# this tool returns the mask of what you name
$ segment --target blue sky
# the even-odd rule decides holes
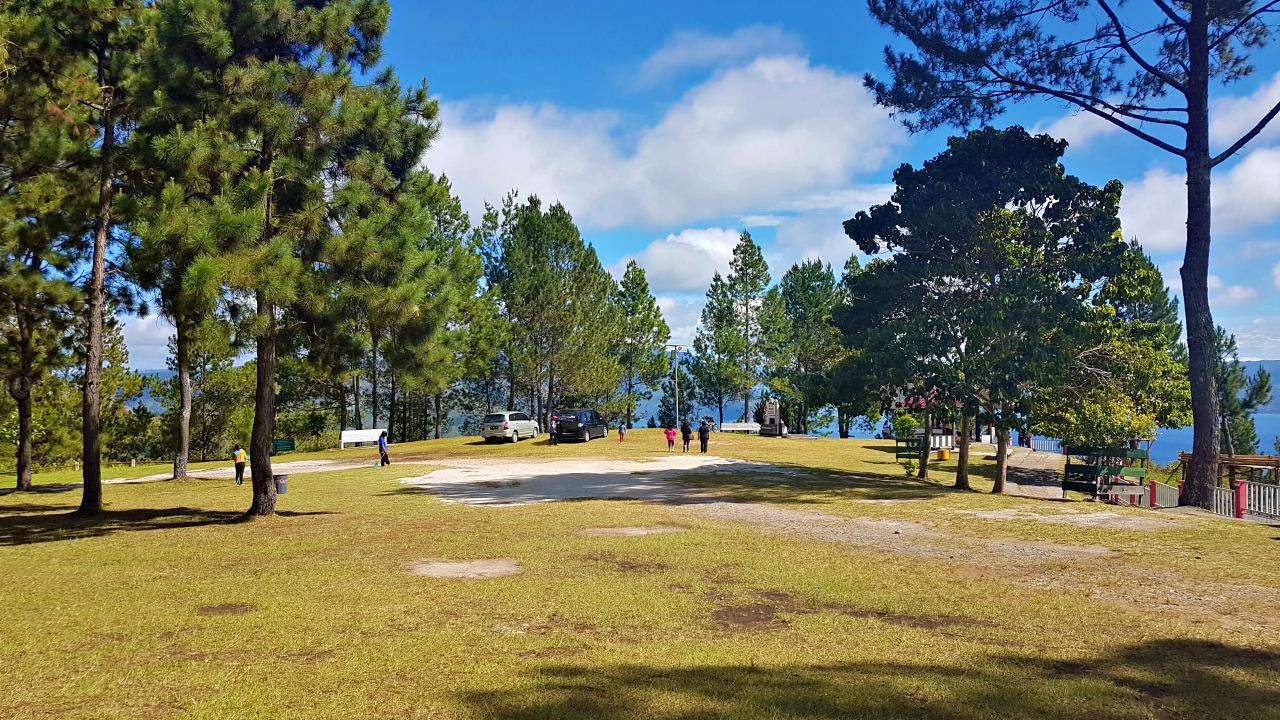
[[[425,77],[442,106],[443,132],[425,160],[432,170],[448,175],[472,215],[510,189],[564,202],[606,264],[617,271],[631,257],[643,264],[677,341],[690,341],[707,283],[715,270],[724,271],[739,230],[748,229],[765,248],[775,280],[795,261],[817,256],[839,267],[855,248],[841,232],[840,221],[888,196],[892,171],[903,162],[918,163],[939,152],[953,130],[910,136],[860,87],[863,73],[883,74],[881,50],[892,39],[870,19],[863,2],[652,2],[436,3],[396,1],[383,57],[408,84]],[[1276,124],[1216,173],[1212,297],[1216,321],[1236,334],[1243,357],[1280,359],[1280,122]],[[1093,118],[1050,103],[1022,104],[996,122],[1055,133],[1073,142],[1065,160],[1069,171],[1097,184],[1117,177],[1126,184],[1122,215],[1125,236],[1139,238],[1176,291],[1186,207],[1177,160]],[[1280,97],[1280,44],[1258,55],[1254,77],[1215,92],[1213,134],[1219,148],[1229,143]],[[132,319],[126,329],[135,368],[162,367],[168,328],[156,318]]]

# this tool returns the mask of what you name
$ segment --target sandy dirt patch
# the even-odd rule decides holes
[[[687,528],[680,526],[659,525],[644,527],[623,527],[589,528],[575,533],[584,537],[630,537],[685,532]]]
[[[509,558],[477,560],[470,561],[423,560],[412,563],[407,567],[410,574],[426,577],[456,579],[488,579],[512,576],[522,572],[517,560]]]
[[[1008,509],[985,511],[958,511],[979,519],[995,521],[1027,521],[1051,524],[1063,524],[1081,527],[1096,527],[1129,530],[1163,530],[1184,524],[1172,519],[1153,516],[1149,514],[1121,513],[1110,511],[1081,511],[1073,509],[1061,509],[1054,512],[1041,512],[1028,508],[1012,508]]]
[[[629,499],[659,501],[690,500],[707,496],[673,481],[689,473],[726,472],[773,472],[770,465],[697,454],[658,457],[651,461],[571,460],[544,462],[521,462],[485,460],[440,460],[432,463],[444,467],[422,476],[403,479],[402,483],[430,492],[445,502],[493,506],[510,506],[544,502],[584,499]]]

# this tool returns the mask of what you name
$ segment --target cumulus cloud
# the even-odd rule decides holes
[[[1224,147],[1234,142],[1247,132],[1280,100],[1280,72],[1277,72],[1270,80],[1262,84],[1253,92],[1244,96],[1229,96],[1216,99],[1211,105],[1211,116],[1210,137],[1213,142]],[[1270,142],[1280,139],[1280,123],[1272,121],[1253,142]]]
[[[1213,193],[1213,219],[1215,235],[1241,233],[1280,219],[1280,148],[1263,147],[1248,152],[1240,161],[1226,170],[1215,174]],[[1162,168],[1153,168],[1137,181],[1126,183],[1121,209],[1122,227],[1126,237],[1136,237],[1149,252],[1160,252],[1181,249],[1185,244],[1186,201],[1185,175]]]
[[[584,228],[597,229],[626,225],[669,226],[772,209],[847,185],[854,175],[879,169],[906,134],[884,109],[876,106],[856,76],[810,64],[806,58],[770,55],[721,72],[686,92],[655,124],[641,129],[628,150],[617,141],[618,117],[612,113],[572,111],[549,105],[508,105],[484,114],[464,104],[445,104],[442,109],[443,131],[426,160],[433,169],[448,174],[469,210],[477,213],[485,200],[495,201],[512,188],[564,203]]]
[[[1219,276],[1212,275],[1208,276],[1208,286],[1211,304],[1223,308],[1241,305],[1257,298],[1258,294],[1256,289],[1241,285],[1230,285],[1224,282]]]
[[[671,335],[670,343],[683,345],[688,350],[691,346],[700,322],[701,311],[706,301],[702,298],[692,299],[680,299],[669,296],[657,296],[656,301],[670,329]]]
[[[145,317],[128,316],[122,320],[122,332],[125,343],[129,351],[129,367],[139,370],[158,370],[166,368],[169,355],[168,342],[174,331],[173,326],[164,318],[156,313]]]
[[[665,45],[646,59],[639,68],[636,81],[641,86],[653,85],[688,70],[720,67],[762,55],[797,55],[803,48],[799,38],[775,26],[757,24],[741,28],[727,35],[717,35],[694,31],[684,31],[674,34]]]
[[[628,260],[635,259],[644,269],[651,288],[657,293],[705,292],[715,272],[727,273],[733,249],[740,237],[739,230],[712,226],[711,228],[689,228],[654,241],[638,253],[622,258],[616,267],[625,267]]]

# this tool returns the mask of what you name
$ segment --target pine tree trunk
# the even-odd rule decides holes
[[[371,428],[377,429],[379,408],[378,397],[378,335],[376,330],[371,329],[371,351],[370,384],[371,391],[370,396],[370,406]]]
[[[348,429],[346,427],[348,418],[347,413],[347,396],[345,382],[340,381],[336,383],[337,401],[339,413],[339,421],[340,431]]]
[[[970,440],[974,423],[973,417],[966,413],[962,417],[960,431],[958,437],[959,444],[957,450],[957,466],[954,487],[958,489],[971,490],[968,471]]]
[[[192,387],[189,352],[190,340],[190,325],[178,319],[175,330],[175,363],[178,383],[179,395],[177,448],[173,468],[173,479],[178,480],[186,479],[187,475],[190,452],[192,408]]]
[[[103,360],[103,331],[105,307],[105,256],[112,217],[115,134],[112,89],[106,88],[103,97],[104,110],[102,120],[101,166],[98,182],[98,206],[95,221],[90,280],[87,290],[87,316],[85,369],[83,382],[82,429],[83,492],[78,514],[95,515],[101,512],[102,502],[100,432],[101,408],[101,383]],[[105,67],[106,59],[100,54],[98,58],[99,69]]]
[[[1007,468],[1008,448],[1010,437],[1010,429],[1002,425],[997,428],[995,439],[997,443],[996,454],[996,466],[994,486],[992,490],[992,494],[1003,494],[1005,490],[1005,483],[1007,475]]]
[[[256,340],[256,380],[254,414],[249,450],[253,491],[253,501],[245,516],[264,516],[274,514],[277,496],[272,471],[270,455],[274,430],[276,355],[276,339],[277,329],[274,306],[266,300],[265,296],[260,290],[257,294],[257,312],[266,319],[267,327]]]
[[[633,413],[634,409],[633,394],[633,378],[629,369],[626,381],[627,402],[626,413],[626,425],[629,429],[633,424]]]
[[[1187,467],[1180,504],[1212,508],[1213,489],[1218,479],[1218,454],[1220,445],[1218,426],[1219,401],[1215,384],[1216,347],[1215,330],[1208,298],[1208,274],[1211,234],[1211,169],[1209,151],[1208,70],[1208,41],[1205,3],[1192,3],[1192,18],[1187,31],[1189,71],[1187,79],[1188,114],[1186,160],[1187,186],[1187,241],[1181,273],[1186,322],[1193,419],[1193,456]]]
[[[360,400],[361,394],[358,374],[353,374],[352,383],[353,388],[352,392],[353,400],[353,416],[355,428],[361,430],[363,429],[363,418],[360,406]]]
[[[8,385],[9,392],[17,405],[19,424],[19,432],[16,450],[16,468],[17,480],[16,489],[20,491],[30,490],[32,486],[32,475],[33,429],[32,420],[31,373],[28,364],[24,363],[24,368],[21,376],[10,381]]]
[[[396,437],[395,433],[396,419],[396,393],[397,389],[396,384],[396,373],[392,371],[390,377],[389,404],[388,421],[387,428],[389,440],[394,442]]]
[[[436,393],[433,398],[434,410],[434,439],[441,440],[441,419],[442,401],[440,393]]]
[[[724,398],[722,394],[719,398],[719,425],[722,427],[724,423]]]

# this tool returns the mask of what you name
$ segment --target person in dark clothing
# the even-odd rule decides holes
[[[380,456],[380,466],[391,465],[388,452],[388,435],[386,431],[383,431],[380,435],[378,443]]]
[[[549,441],[552,446],[557,445],[558,439],[558,418],[552,417],[550,421]]]
[[[687,419],[683,421],[680,429],[683,445],[683,451],[688,452],[693,433],[693,429]]]
[[[700,425],[698,432],[698,436],[700,444],[700,453],[707,453],[710,433],[710,425],[704,420]]]

